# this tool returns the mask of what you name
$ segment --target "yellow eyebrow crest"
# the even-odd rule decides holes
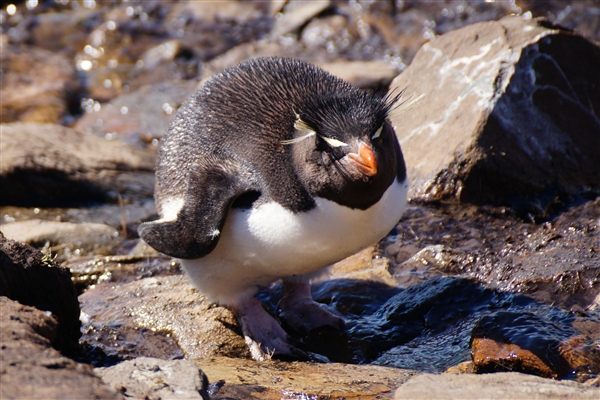
[[[377,138],[381,135],[383,128],[383,123],[379,128],[371,138],[371,139],[375,139]]]
[[[349,145],[336,139],[330,138],[320,135],[318,136],[322,138],[322,139],[332,147],[336,148],[339,147],[347,146]]]

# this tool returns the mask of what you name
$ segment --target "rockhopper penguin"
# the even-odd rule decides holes
[[[283,278],[283,297],[279,304],[281,315],[292,328],[302,333],[326,325],[343,328],[343,319],[325,306],[312,301],[308,280],[322,269],[380,240],[397,224],[405,208],[408,185],[403,155],[388,117],[400,97],[365,92],[311,64],[286,58],[259,58],[243,62],[211,78],[181,106],[161,143],[157,158],[155,198],[160,220],[140,224],[140,237],[158,251],[181,260],[181,265],[196,288],[210,300],[230,307],[237,316],[253,357],[259,361],[271,355],[302,356],[302,352],[290,344],[286,333],[254,296],[259,289]]]

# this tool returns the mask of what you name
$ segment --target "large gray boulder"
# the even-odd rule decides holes
[[[518,17],[506,17],[501,20],[474,24],[438,37],[422,47],[409,67],[392,82],[392,90],[406,90],[406,96],[425,96],[412,107],[393,118],[405,156],[412,185],[409,194],[413,199],[431,201],[452,199],[478,204],[508,205],[520,211],[534,215],[544,214],[547,206],[559,196],[600,192],[600,48],[579,35],[549,24],[545,21]]]

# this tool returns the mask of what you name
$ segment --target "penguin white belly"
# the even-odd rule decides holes
[[[227,218],[216,248],[205,257],[192,260],[181,260],[182,266],[197,289],[211,300],[226,304],[254,294],[260,286],[265,286],[280,278],[314,272],[353,254],[383,238],[396,224],[405,210],[408,184],[394,181],[378,202],[366,210],[352,209],[322,198],[316,198],[316,207],[306,213],[293,213],[276,203],[266,203],[251,209],[231,209]]]

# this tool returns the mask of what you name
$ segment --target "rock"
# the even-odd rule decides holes
[[[0,169],[0,185],[3,189],[2,204],[30,206],[60,206],[88,204],[111,200],[116,202],[120,194],[126,198],[130,193],[128,178],[136,184],[141,180],[139,176],[129,176],[126,172],[131,171],[153,175],[153,154],[134,148],[120,141],[110,141],[76,131],[59,125],[24,123],[2,124],[3,137],[0,147],[3,159]]]
[[[204,374],[193,362],[185,360],[175,360],[169,361],[145,357],[141,357],[134,360],[125,361],[115,366],[95,369],[95,373],[110,387],[128,397],[148,399],[159,399],[163,398],[174,399],[199,399],[210,400],[207,393],[208,379]]]
[[[578,35],[550,25],[545,21],[516,17],[507,17],[497,21],[474,24],[446,34],[424,45],[415,57],[412,63],[391,85],[391,91],[407,89],[407,96],[425,96],[411,108],[395,115],[393,121],[402,146],[412,183],[409,195],[414,200],[435,201],[455,198],[462,202],[481,204],[508,205],[524,215],[545,215],[547,206],[558,196],[600,192],[600,159],[597,154],[600,147],[599,122],[594,116],[600,114],[600,94],[595,88],[600,86],[600,75],[593,72],[600,69],[600,48]]]
[[[335,264],[330,267],[326,276],[327,279],[336,279],[365,280],[379,282],[388,285],[393,286],[397,283],[394,278],[389,272],[389,259],[380,256],[379,252],[375,246],[371,246],[366,249]],[[320,279],[314,279],[310,282],[316,283]]]
[[[2,124],[15,121],[55,123],[60,122],[68,112],[69,105],[78,89],[79,85],[75,73],[75,68],[69,60],[60,54],[54,53],[42,48],[22,45],[3,46],[0,58],[2,69],[2,87],[1,91],[2,101],[1,110]]]
[[[119,138],[127,142],[139,145],[150,144],[154,139],[161,138],[167,130],[172,118],[179,107],[197,88],[198,84],[194,81],[168,81],[155,85],[145,86],[135,91],[119,96],[108,103],[103,105],[99,111],[92,111],[87,113],[73,126],[77,130],[94,134],[101,137]]]
[[[545,399],[570,398],[582,399],[597,399],[598,395],[597,389],[587,387],[578,383],[569,381],[556,381],[514,372],[477,375],[464,374],[460,375],[445,374],[441,375],[424,374],[418,375],[410,379],[396,390],[394,399],[456,399],[507,398],[524,399],[528,398]]]
[[[175,20],[181,18],[188,18],[192,17],[199,21],[203,21],[209,23],[217,23],[220,21],[234,21],[239,24],[243,24],[261,18],[266,12],[268,14],[269,2],[244,2],[225,0],[217,3],[213,2],[188,2],[175,4],[169,12],[167,19]]]
[[[485,338],[477,338],[473,340],[472,345],[474,368],[475,372],[489,372],[512,371],[528,373],[548,378],[557,378],[558,374],[547,365],[535,354],[529,350],[521,348],[517,345],[509,343],[508,344]]]
[[[58,266],[40,252],[28,245],[8,240],[0,232],[0,296],[5,296],[26,305],[34,307],[51,313],[58,323],[56,330],[56,336],[51,343],[59,350],[70,353],[76,350],[80,336],[79,305],[76,292],[71,279],[71,275],[68,269]],[[8,315],[3,310],[3,315]]]
[[[90,399],[119,399],[124,398],[102,383],[101,379],[95,375],[91,366],[86,364],[81,364],[63,356],[51,347],[52,343],[61,337],[60,328],[55,317],[35,308],[23,305],[0,295],[0,307],[3,311],[0,315],[0,355],[2,362],[0,377],[0,397],[4,399],[26,398],[47,399],[69,398]]]
[[[381,254],[390,260],[390,271],[402,286],[437,276],[460,276],[475,279],[483,285],[500,291],[525,293],[537,301],[565,309],[592,309],[600,287],[600,198],[574,206],[544,224],[538,225],[525,222],[511,213],[509,209],[448,204],[434,206],[410,205],[397,227],[395,234],[380,242]]]
[[[123,240],[115,229],[104,224],[92,223],[75,223],[39,220],[32,220],[15,222],[2,225],[2,231],[8,239],[30,244],[38,248],[45,247],[47,243],[52,254],[59,256],[61,261],[75,256],[80,256],[88,254],[100,254],[109,255]]]
[[[229,310],[211,303],[204,299],[191,285],[184,275],[160,276],[142,279],[120,285],[108,284],[99,284],[80,296],[82,311],[88,315],[90,328],[84,325],[84,330],[105,326],[108,321],[119,330],[145,329],[173,338],[188,359],[222,356],[249,358],[249,353],[234,316]],[[118,354],[123,356],[132,353],[125,345]],[[114,344],[110,343],[113,349],[108,347],[105,351],[114,353]],[[136,354],[143,357],[148,354]]]
[[[292,0],[287,3],[284,8],[283,11],[276,20],[275,24],[271,32],[271,35],[276,36],[281,36],[293,32],[330,7],[332,2],[328,1],[315,1],[311,2]]]
[[[249,360],[242,360],[219,357],[214,359],[196,361],[208,377],[211,383],[209,391],[211,399],[257,399],[272,400],[284,398],[324,398],[331,399],[376,398],[386,398],[399,385],[407,380],[415,371],[366,365],[352,365],[331,363],[325,364],[298,362],[267,361],[259,363]]]

